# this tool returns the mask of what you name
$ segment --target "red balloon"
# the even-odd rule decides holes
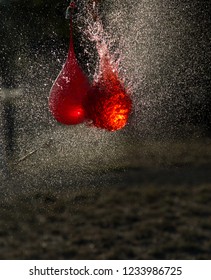
[[[92,87],[89,91],[87,95],[85,105],[87,117],[91,121],[93,125],[99,128],[106,129],[112,131],[118,130],[122,128],[127,124],[128,120],[132,107],[132,102],[130,97],[122,81],[119,79],[117,70],[115,68],[112,64],[108,51],[105,51],[105,45],[99,43],[98,47],[98,51],[100,56],[100,70],[97,78]]]
[[[78,124],[84,121],[85,116],[85,112],[83,104],[84,99],[87,93],[90,88],[89,80],[88,79],[82,70],[77,60],[75,55],[73,43],[72,28],[72,18],[70,21],[70,44],[67,58],[62,70],[55,81],[51,89],[49,99],[49,107],[50,111],[56,120],[61,123],[67,125],[71,125]]]

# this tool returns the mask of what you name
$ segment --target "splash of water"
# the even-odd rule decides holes
[[[103,25],[97,13],[95,13],[95,18],[94,22],[90,22],[89,29],[90,38],[96,43],[97,53],[98,51],[99,60],[92,87],[89,91],[85,100],[84,105],[86,109],[87,117],[91,122],[96,127],[105,129],[111,131],[118,130],[122,128],[127,124],[129,116],[131,112],[132,106],[132,102],[129,91],[130,90],[125,87],[124,83],[119,74],[119,66],[120,58],[116,60],[114,58],[110,53],[109,48],[109,44],[106,40],[106,36],[103,27]]]

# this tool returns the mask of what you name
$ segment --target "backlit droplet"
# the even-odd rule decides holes
[[[82,70],[76,58],[73,45],[72,26],[72,19],[70,15],[70,44],[67,58],[62,70],[55,81],[51,89],[49,99],[49,108],[52,114],[57,121],[63,124],[69,125],[78,124],[84,121],[85,113],[83,105],[83,101],[90,87],[88,79]]]

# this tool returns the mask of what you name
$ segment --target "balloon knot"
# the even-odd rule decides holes
[[[76,8],[76,4],[75,1],[71,1],[69,5],[66,10],[65,18],[68,19],[70,19],[72,10],[74,10]]]
[[[69,5],[69,7],[73,9],[76,8],[76,4],[75,1],[71,1]]]

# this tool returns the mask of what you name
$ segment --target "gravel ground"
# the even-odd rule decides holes
[[[137,144],[129,146],[130,151],[124,161],[124,154],[120,166],[112,166],[91,176],[92,180],[83,180],[87,175],[81,176],[81,183],[74,189],[74,179],[69,186],[42,188],[41,186],[25,191],[1,193],[0,214],[0,259],[7,259],[211,259],[211,174],[210,170],[211,156],[211,142],[209,138],[196,141],[177,141],[165,143],[158,142]]]

